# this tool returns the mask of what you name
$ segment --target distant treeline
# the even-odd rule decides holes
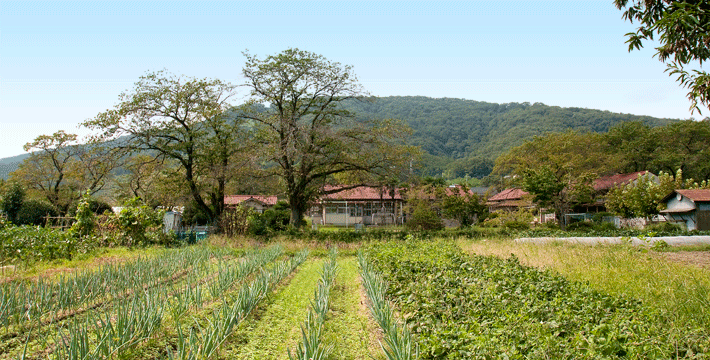
[[[650,127],[662,126],[679,121],[674,119],[664,119],[583,108],[565,108],[537,103],[514,103],[500,104],[461,99],[393,96],[374,98],[369,101],[351,101],[345,104],[347,108],[363,118],[392,118],[404,120],[414,131],[411,142],[425,150],[424,164],[419,170],[422,175],[456,178],[467,175],[480,178],[489,174],[497,157],[537,135],[572,130],[583,132],[606,132],[615,125],[625,122],[639,122]]]
[[[582,108],[564,108],[536,103],[513,103],[501,104],[450,98],[437,99],[427,97],[394,96],[373,98],[368,101],[348,101],[344,106],[362,119],[384,119],[391,118],[404,120],[413,130],[411,143],[422,147],[425,152],[423,164],[418,164],[417,170],[421,175],[457,178],[467,176],[481,178],[489,174],[497,157],[536,135],[541,135],[551,132],[561,132],[569,129],[584,132],[605,132],[619,123],[632,121],[653,127],[666,125],[678,121],[673,119],[663,119]],[[21,155],[16,157],[0,159],[5,171],[0,171],[0,178],[6,179],[28,155]]]

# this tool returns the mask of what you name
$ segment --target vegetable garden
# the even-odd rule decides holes
[[[709,330],[695,326],[681,334],[669,331],[653,308],[634,298],[597,291],[586,283],[570,281],[554,272],[521,265],[517,259],[467,254],[451,240],[418,241],[411,238],[405,241],[374,242],[360,246],[356,257],[354,248],[310,251],[304,247],[274,245],[251,249],[199,245],[166,250],[70,272],[28,278],[18,277],[0,282],[0,359],[439,359],[510,359],[705,358],[710,349]]]

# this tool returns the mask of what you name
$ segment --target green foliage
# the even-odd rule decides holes
[[[670,1],[652,0],[644,1],[614,0],[617,9],[624,10],[623,17],[631,22],[637,21],[640,25],[636,32],[627,33],[629,50],[640,49],[645,41],[659,41],[659,46],[655,48],[657,58],[668,66],[666,70],[671,76],[676,75],[681,85],[689,89],[687,96],[692,103],[691,109],[700,111],[697,104],[710,106],[710,76],[707,72],[700,70],[686,70],[687,66],[702,65],[710,56],[708,48],[708,33],[710,33],[710,12],[705,1]]]
[[[0,262],[12,262],[29,263],[39,261],[47,261],[57,259],[71,259],[76,253],[86,253],[92,250],[96,244],[91,238],[77,238],[68,232],[57,229],[44,228],[35,226],[18,226],[8,225],[0,230]]]
[[[17,214],[20,210],[25,197],[25,191],[23,187],[17,182],[13,182],[6,191],[3,195],[0,204],[0,208],[7,217],[10,222],[16,222],[17,218]]]
[[[353,121],[355,114],[343,106],[345,100],[363,98],[364,92],[351,66],[329,61],[323,56],[307,51],[292,48],[261,59],[245,52],[247,60],[242,73],[252,97],[250,104],[265,104],[269,107],[257,112],[253,107],[245,107],[245,112],[242,116],[252,122],[258,131],[260,141],[264,146],[258,150],[262,161],[274,165],[266,169],[267,173],[283,180],[288,202],[292,210],[290,224],[297,228],[301,226],[301,221],[311,202],[320,192],[324,180],[333,176],[346,177],[360,183],[379,178],[388,178],[407,168],[412,160],[418,153],[417,149],[404,144],[410,132],[408,127],[398,120],[390,119],[364,119]]]
[[[77,221],[70,227],[70,232],[75,235],[81,237],[89,236],[93,234],[97,224],[95,215],[91,208],[91,203],[90,205],[91,197],[88,191],[79,201],[76,212],[75,217]]]
[[[88,206],[91,212],[92,212],[96,215],[100,215],[106,212],[113,213],[112,207],[106,202],[102,200],[96,198],[92,196],[89,196],[88,201]],[[71,216],[75,216],[77,212],[77,209],[82,199],[78,199],[78,200],[71,203],[68,209],[67,215]]]
[[[417,201],[411,208],[411,213],[407,218],[405,225],[408,229],[420,231],[432,231],[444,229],[444,225],[441,217],[431,205],[425,200],[421,201]]]
[[[45,225],[45,216],[58,216],[58,212],[53,205],[45,201],[30,199],[23,202],[22,205],[16,215],[16,219],[15,224],[20,225],[29,225],[40,226]]]
[[[228,236],[243,235],[250,231],[259,215],[253,208],[245,206],[238,206],[222,213],[220,221],[220,226],[223,232]]]
[[[649,176],[639,177],[637,181],[625,185],[612,188],[607,195],[606,206],[610,211],[621,216],[629,218],[638,217],[647,217],[656,214],[666,206],[661,200],[675,189],[686,189],[709,188],[710,184],[704,181],[699,184],[690,179],[683,179],[683,172],[678,170],[675,176],[662,172],[658,176],[658,181]]]
[[[399,305],[397,311],[403,315],[415,341],[420,347],[422,359],[518,358],[599,359],[622,358],[668,358],[693,354],[702,355],[708,348],[708,340],[690,329],[685,335],[686,342],[681,346],[671,342],[664,323],[658,321],[656,314],[638,301],[599,292],[582,283],[568,281],[555,273],[521,265],[515,257],[504,259],[494,257],[466,255],[450,241],[373,244],[366,251],[374,266],[388,280],[387,299]]]
[[[114,240],[117,245],[130,246],[144,246],[152,244],[168,244],[170,241],[169,237],[162,232],[163,211],[152,209],[146,205],[138,198],[134,198],[125,202],[123,208],[112,220],[116,227],[117,232],[114,236]]]
[[[449,170],[460,173],[467,173],[472,177],[476,177],[473,171],[479,167],[484,170],[487,162],[532,138],[552,132],[562,132],[570,129],[581,132],[605,132],[617,124],[630,121],[638,121],[651,126],[661,126],[672,122],[672,120],[578,108],[564,108],[536,103],[512,103],[500,104],[469,100],[449,98],[436,99],[420,96],[374,97],[372,102],[350,101],[344,103],[346,109],[355,114],[358,119],[403,119],[414,131],[410,143],[421,147],[429,156],[424,157],[425,162],[420,170],[422,175],[441,176],[442,172]],[[480,162],[472,162],[475,166],[458,172],[458,162],[476,158],[485,159]]]
[[[204,226],[210,224],[210,217],[208,213],[194,201],[190,200],[185,206],[183,213],[183,223],[193,225]]]
[[[461,227],[471,226],[476,220],[483,221],[488,211],[486,206],[476,194],[460,193],[458,194],[444,194],[441,206],[444,217],[450,219],[455,219],[459,221]]]
[[[291,214],[289,204],[280,200],[273,208],[265,210],[262,214],[255,214],[253,221],[249,230],[249,232],[255,235],[266,235],[287,230],[288,228]]]

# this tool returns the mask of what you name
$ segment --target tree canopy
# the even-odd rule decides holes
[[[682,1],[670,0],[614,0],[617,8],[624,11],[623,17],[631,22],[637,21],[640,25],[636,32],[627,33],[629,50],[640,49],[646,41],[654,40],[655,35],[660,44],[656,49],[656,57],[667,65],[667,71],[671,76],[675,75],[680,83],[689,90],[687,96],[691,103],[691,109],[700,112],[698,105],[710,106],[710,75],[705,71],[698,69],[692,69],[693,65],[701,66],[710,57],[710,3],[706,0],[686,0]]]
[[[410,161],[413,149],[402,144],[408,134],[407,127],[397,120],[356,120],[354,114],[342,106],[345,100],[360,100],[366,94],[351,67],[330,61],[320,55],[296,49],[288,49],[278,54],[268,56],[262,59],[246,53],[247,60],[243,73],[252,98],[250,104],[264,104],[269,106],[265,110],[245,112],[241,116],[255,124],[259,135],[260,153],[264,162],[272,165],[267,168],[267,173],[279,177],[285,185],[287,198],[291,208],[291,225],[298,227],[312,200],[321,192],[326,181],[334,175],[347,173],[351,179],[363,179],[386,176]]]
[[[212,222],[216,221],[224,208],[224,194],[226,183],[238,173],[237,166],[243,163],[246,150],[250,148],[247,133],[236,116],[229,116],[228,110],[232,109],[231,101],[235,93],[235,86],[217,79],[199,79],[171,74],[165,71],[149,73],[141,77],[132,90],[119,95],[120,103],[114,108],[98,114],[95,118],[85,121],[83,126],[101,131],[94,141],[114,140],[122,137],[119,146],[134,152],[148,152],[157,157],[171,159],[177,163],[191,195],[199,208],[207,214]]]

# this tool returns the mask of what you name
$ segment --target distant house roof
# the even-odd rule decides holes
[[[662,201],[665,202],[671,198],[675,194],[679,194],[686,197],[694,202],[710,202],[710,190],[704,189],[679,189],[675,190],[665,197]]]
[[[640,171],[638,172],[629,173],[623,174],[618,174],[597,178],[594,182],[593,188],[597,191],[608,190],[614,187],[619,185],[623,185],[636,180],[638,177],[649,174],[654,175],[647,171]]]
[[[237,205],[248,200],[252,199],[265,205],[274,206],[278,201],[276,196],[256,195],[225,195],[225,205]]]
[[[529,193],[519,188],[508,188],[493,196],[488,199],[488,202],[500,202],[510,200],[519,200],[523,198],[523,196],[529,195]]]
[[[456,195],[461,196],[470,195],[474,195],[475,193],[469,188],[459,185],[452,185],[447,187],[446,187],[445,191],[448,196]]]
[[[361,186],[352,189],[342,190],[334,193],[323,195],[320,200],[347,200],[351,201],[360,200],[402,200],[402,197],[398,189],[395,189],[393,198],[388,188],[383,189],[378,187]],[[328,191],[338,190],[338,187],[334,186],[326,186],[323,190]]]

